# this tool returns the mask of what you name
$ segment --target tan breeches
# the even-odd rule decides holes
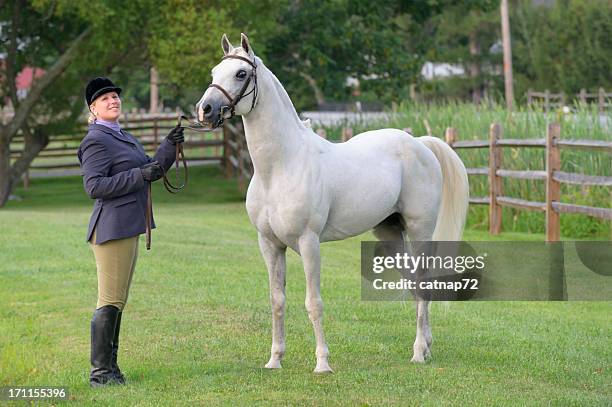
[[[112,305],[122,310],[127,302],[128,294],[138,255],[138,236],[122,239],[108,241],[102,244],[93,244],[96,240],[96,232],[94,231],[90,245],[93,251],[96,263],[98,282],[98,296],[96,309],[100,308],[106,305]]]

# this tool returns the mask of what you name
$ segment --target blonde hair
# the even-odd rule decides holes
[[[92,111],[91,106],[93,105],[93,101],[92,104],[88,106],[87,105],[88,111],[88,116],[87,120],[88,124],[92,124],[95,123],[96,119],[96,117]]]

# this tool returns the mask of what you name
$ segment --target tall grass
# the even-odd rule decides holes
[[[430,127],[432,135],[443,137],[446,127],[454,127],[458,132],[458,140],[488,140],[489,126],[494,122],[502,124],[504,138],[520,139],[545,137],[547,124],[555,121],[561,124],[561,138],[566,139],[612,140],[612,113],[600,115],[595,106],[577,105],[573,106],[570,113],[565,114],[560,111],[554,111],[547,114],[538,109],[519,108],[511,114],[502,106],[495,104],[479,106],[464,103],[428,104],[405,104],[400,106],[397,113],[392,115],[387,122],[353,124],[354,133],[384,127],[411,128],[414,136],[426,135]],[[603,176],[612,176],[612,155],[605,153],[563,149],[561,154],[562,171]],[[562,214],[561,219],[561,231],[564,236],[581,238],[610,236],[610,222],[582,215]],[[562,185],[562,202],[608,208],[612,207],[612,191],[607,187],[597,187]],[[503,168],[511,170],[545,170],[544,149],[524,148],[503,148]],[[543,233],[545,226],[544,216],[540,213],[509,208],[503,208],[503,228],[507,231],[534,233]],[[517,198],[543,202],[545,198],[545,186],[543,181],[504,179],[504,195]],[[467,168],[487,167],[489,150],[485,149],[457,149]],[[488,207],[471,205],[468,223],[469,227],[485,230],[488,226]],[[470,176],[470,195],[476,197],[488,196],[488,181],[487,176]],[[331,138],[339,138],[340,129],[326,129]]]

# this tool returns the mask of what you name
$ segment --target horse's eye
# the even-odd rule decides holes
[[[241,70],[237,72],[236,77],[240,79],[244,79],[245,78],[247,74],[245,70]]]

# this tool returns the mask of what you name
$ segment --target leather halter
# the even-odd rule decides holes
[[[222,60],[231,59],[238,59],[248,63],[253,69],[239,92],[234,98],[222,87],[216,84],[210,84],[208,88],[214,88],[219,90],[228,100],[229,104],[221,107],[221,111],[220,124],[222,124],[225,119],[224,115],[225,111],[229,110],[231,114],[229,118],[235,117],[235,106],[245,97],[252,93],[253,95],[251,107],[250,111],[254,109],[257,99],[258,92],[256,71],[257,67],[255,63],[247,58],[235,55],[227,55],[222,58]],[[245,93],[252,79],[253,81],[253,89],[249,92],[245,94]]]

